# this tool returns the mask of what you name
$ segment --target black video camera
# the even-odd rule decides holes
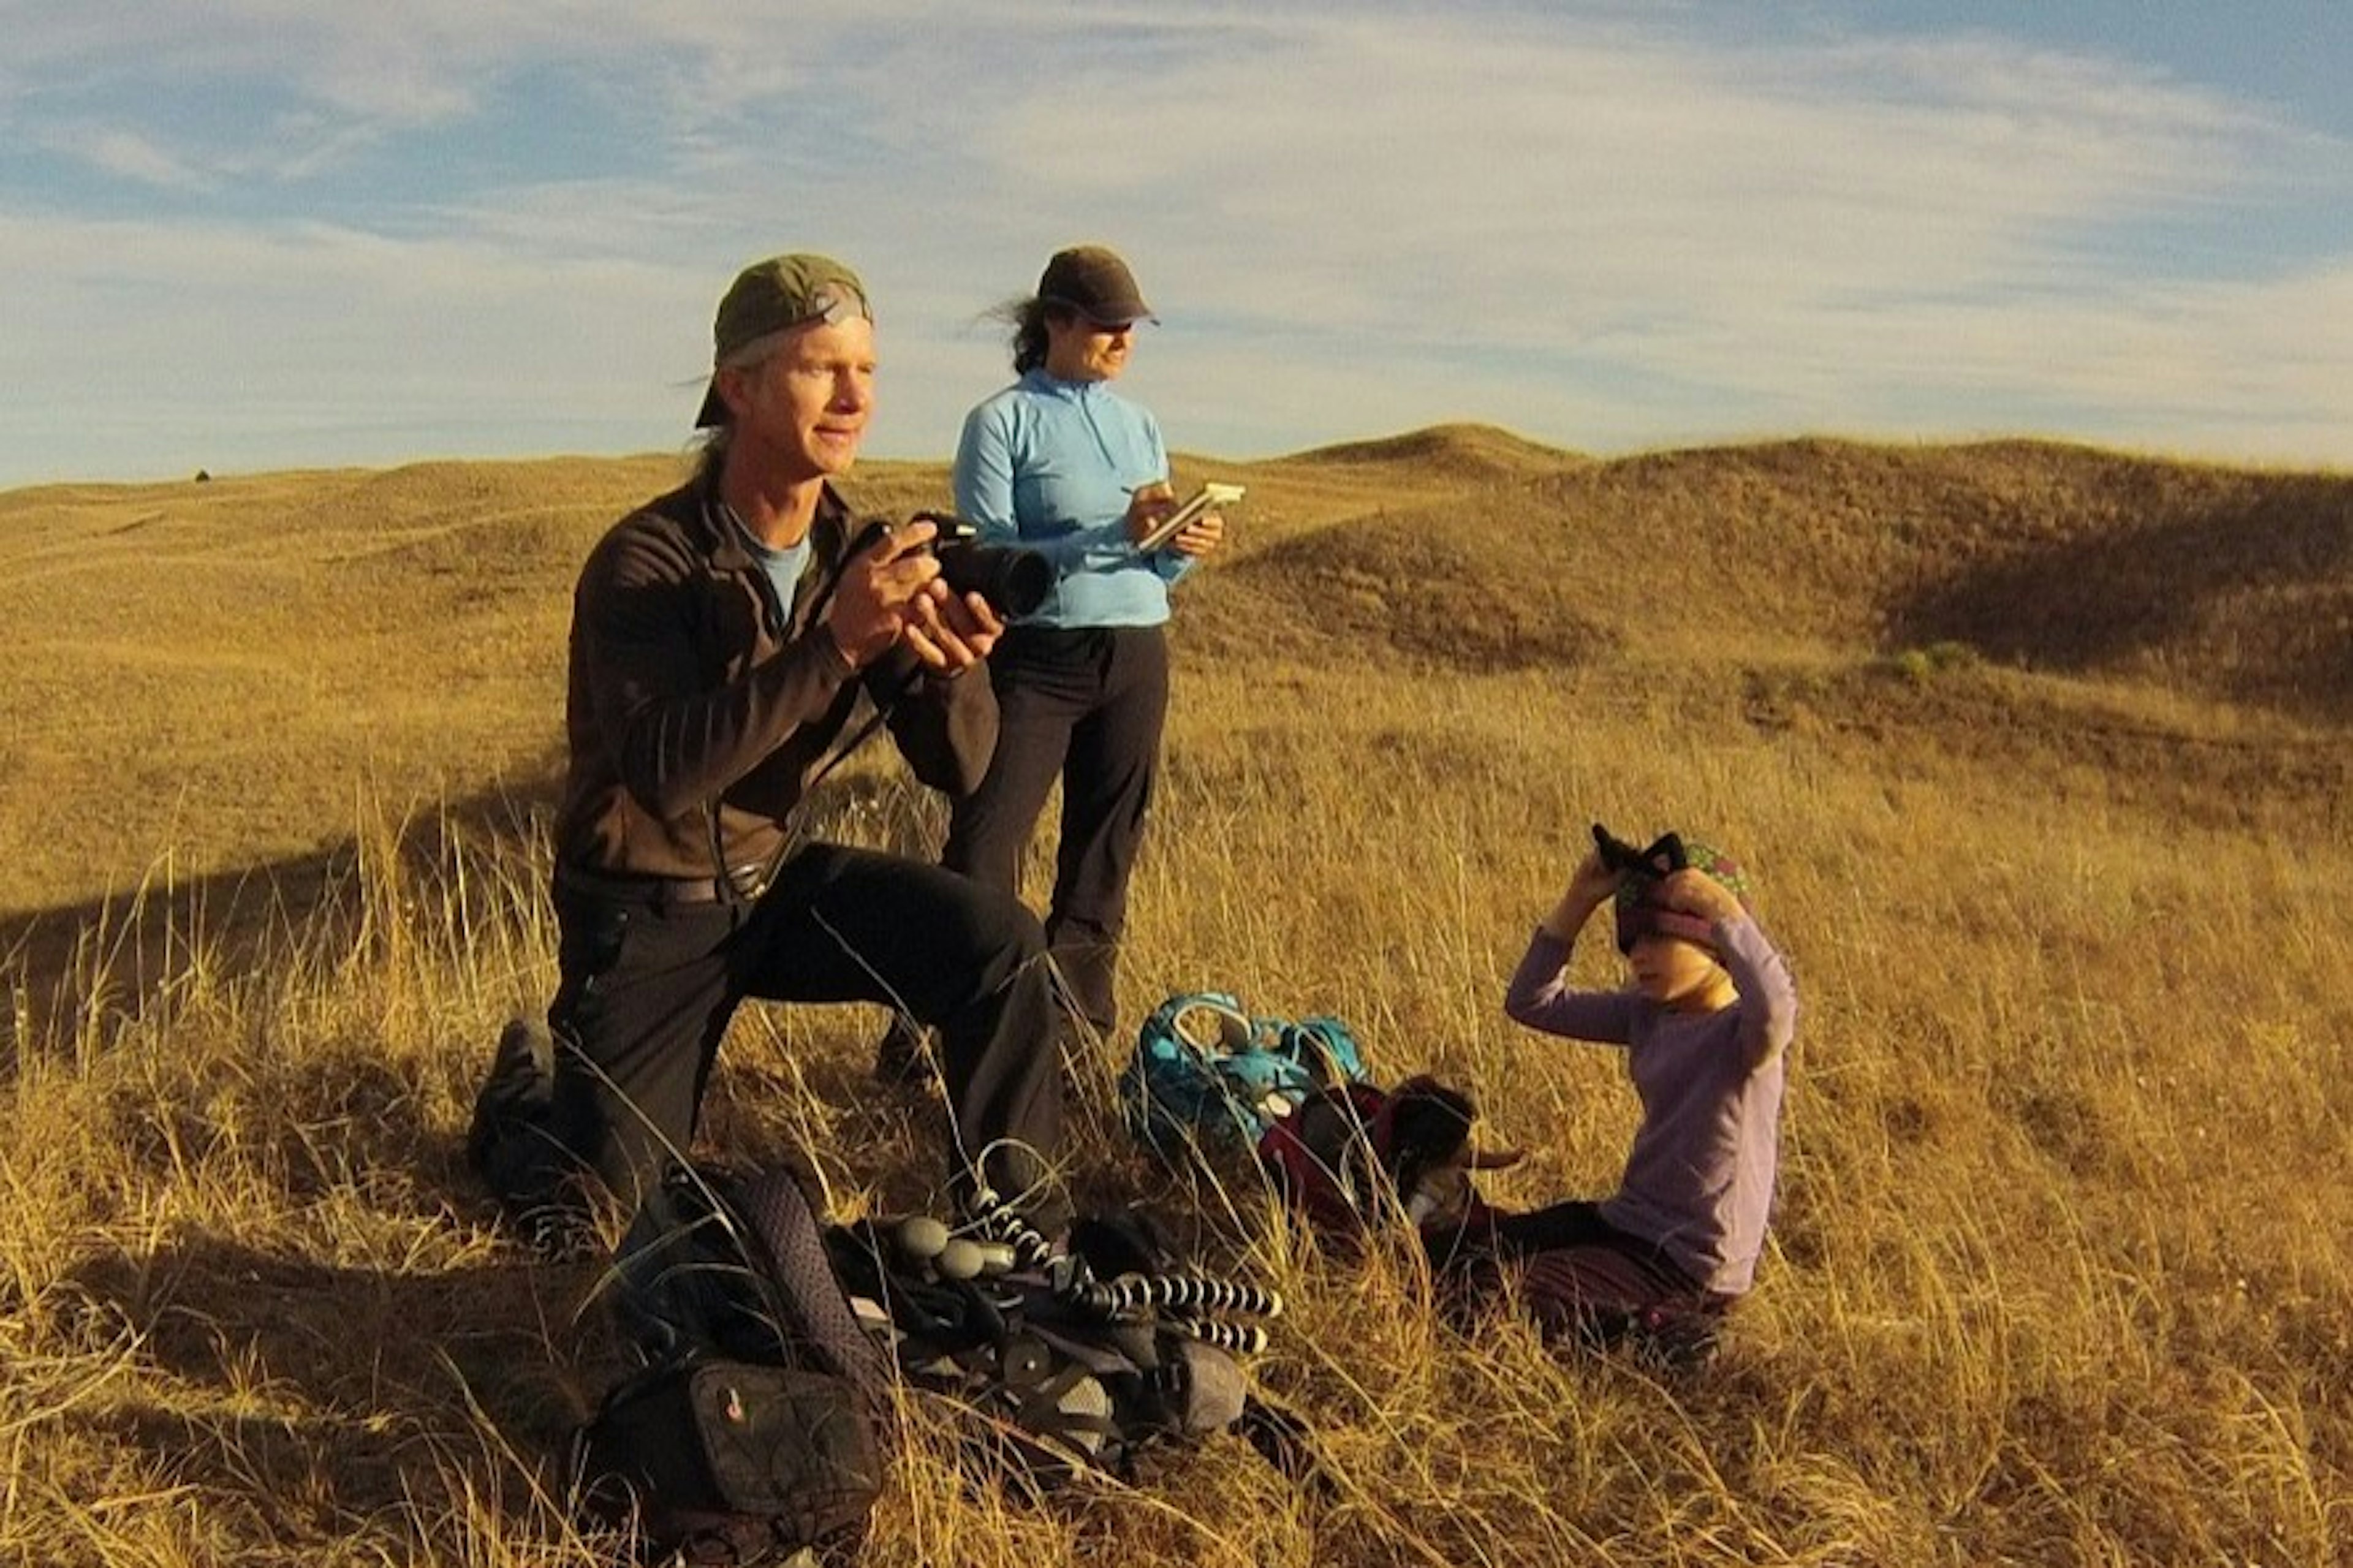
[[[1009,618],[1037,611],[1053,589],[1056,575],[1050,562],[1039,552],[1017,547],[983,543],[976,524],[952,513],[928,510],[913,512],[909,521],[932,522],[935,537],[922,548],[933,553],[940,564],[942,580],[956,594],[978,593],[998,616]],[[852,548],[853,554],[879,542],[890,532],[890,523],[879,519],[868,523]]]

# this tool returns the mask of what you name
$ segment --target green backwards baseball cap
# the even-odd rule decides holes
[[[872,321],[872,312],[860,280],[847,266],[826,256],[794,252],[756,262],[741,271],[720,302],[714,320],[714,370],[752,362],[763,341],[792,329],[816,323],[835,324],[856,317]],[[696,427],[704,428],[728,424],[731,415],[717,392],[714,374],[697,417]]]

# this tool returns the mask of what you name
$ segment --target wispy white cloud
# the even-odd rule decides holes
[[[1024,171],[1053,206],[1103,205],[1126,221],[1195,235],[1192,250],[1247,257],[1274,311],[1337,307],[1371,324],[1436,288],[1500,303],[1518,283],[1552,283],[1557,304],[1663,298],[1712,312],[1780,298],[1981,287],[2064,264],[2092,226],[2223,192],[2255,162],[2261,140],[2194,132],[2217,117],[2211,105],[2154,87],[2133,95],[2095,70],[2051,71],[2038,113],[2024,112],[2016,77],[1978,46],[1936,60],[1920,50],[1731,58],[1678,43],[1644,39],[1600,47],[1526,39],[1457,44],[1434,26],[1361,37],[1335,27],[1303,56],[1195,67],[1084,114],[1085,136],[1071,137],[1072,115],[1039,101],[1007,115],[991,143],[1002,166]],[[1122,192],[1183,193],[1198,198],[1123,209]],[[1527,323],[1541,332],[1565,318],[1546,311]]]
[[[106,174],[162,189],[199,192],[216,187],[216,177],[161,147],[133,130],[98,129],[82,135],[71,131],[45,139],[47,145],[66,156],[81,160]]]

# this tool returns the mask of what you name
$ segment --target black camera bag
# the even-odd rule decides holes
[[[677,1167],[648,1197],[617,1259],[616,1313],[625,1338],[649,1364],[613,1389],[575,1439],[582,1514],[598,1527],[634,1530],[644,1560],[733,1565],[781,1563],[804,1546],[845,1558],[857,1547],[881,1487],[881,1414],[889,1398],[889,1363],[856,1321],[799,1183],[786,1169],[744,1174]]]
[[[633,1529],[646,1560],[747,1566],[781,1562],[806,1546],[845,1558],[857,1548],[880,1490],[882,1468],[873,1421],[859,1394],[837,1375],[787,1367],[691,1359],[663,1363],[614,1388],[578,1437],[578,1467],[586,1480],[580,1501],[588,1518],[608,1529]]]

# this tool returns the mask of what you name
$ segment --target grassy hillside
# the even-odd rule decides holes
[[[1145,1198],[1298,1303],[1261,1375],[1312,1418],[1345,1483],[1332,1502],[1297,1498],[1238,1444],[1213,1444],[1139,1490],[1097,1489],[1036,1511],[965,1498],[917,1425],[866,1560],[875,1563],[2320,1563],[2352,1561],[2353,1022],[2347,724],[2353,716],[2353,479],[2201,468],[2042,444],[1905,449],[1817,441],[1597,459],[1452,426],[1251,464],[1185,454],[1178,474],[1247,482],[1229,551],[1184,588],[1168,776],[1136,893],[1125,1005],[1214,983],[1270,1011],[1340,1013],[1388,1076],[1430,1067],[1478,1094],[1495,1138],[1533,1151],[1490,1194],[1518,1205],[1607,1187],[1634,1121],[1630,1091],[1604,1054],[1525,1035],[1500,1016],[1502,982],[1596,817],[1632,834],[1697,828],[1739,849],[1804,992],[1774,1252],[1704,1383],[1661,1384],[1620,1361],[1554,1360],[1520,1330],[1449,1331],[1402,1256],[1349,1265],[1292,1244],[1246,1191],[1179,1193],[1130,1145],[1110,1105],[1114,1041],[1081,1074],[1072,1180],[1095,1200]],[[69,1564],[585,1564],[601,1560],[562,1522],[554,1456],[612,1368],[594,1268],[538,1266],[498,1232],[458,1152],[469,1097],[501,1017],[543,1004],[553,971],[543,826],[555,764],[566,595],[580,553],[617,512],[679,471],[659,458],[285,475],[1,494],[0,952],[8,953],[0,1124],[0,1428],[11,1440],[0,1561]],[[871,1012],[746,1008],[728,1043],[706,1136],[739,1156],[811,1148],[841,1211],[924,1203],[935,1163],[930,1108],[865,1084]],[[877,755],[828,782],[811,818],[836,836],[928,853],[941,811]],[[893,511],[945,498],[941,466],[861,468],[857,504]]]

